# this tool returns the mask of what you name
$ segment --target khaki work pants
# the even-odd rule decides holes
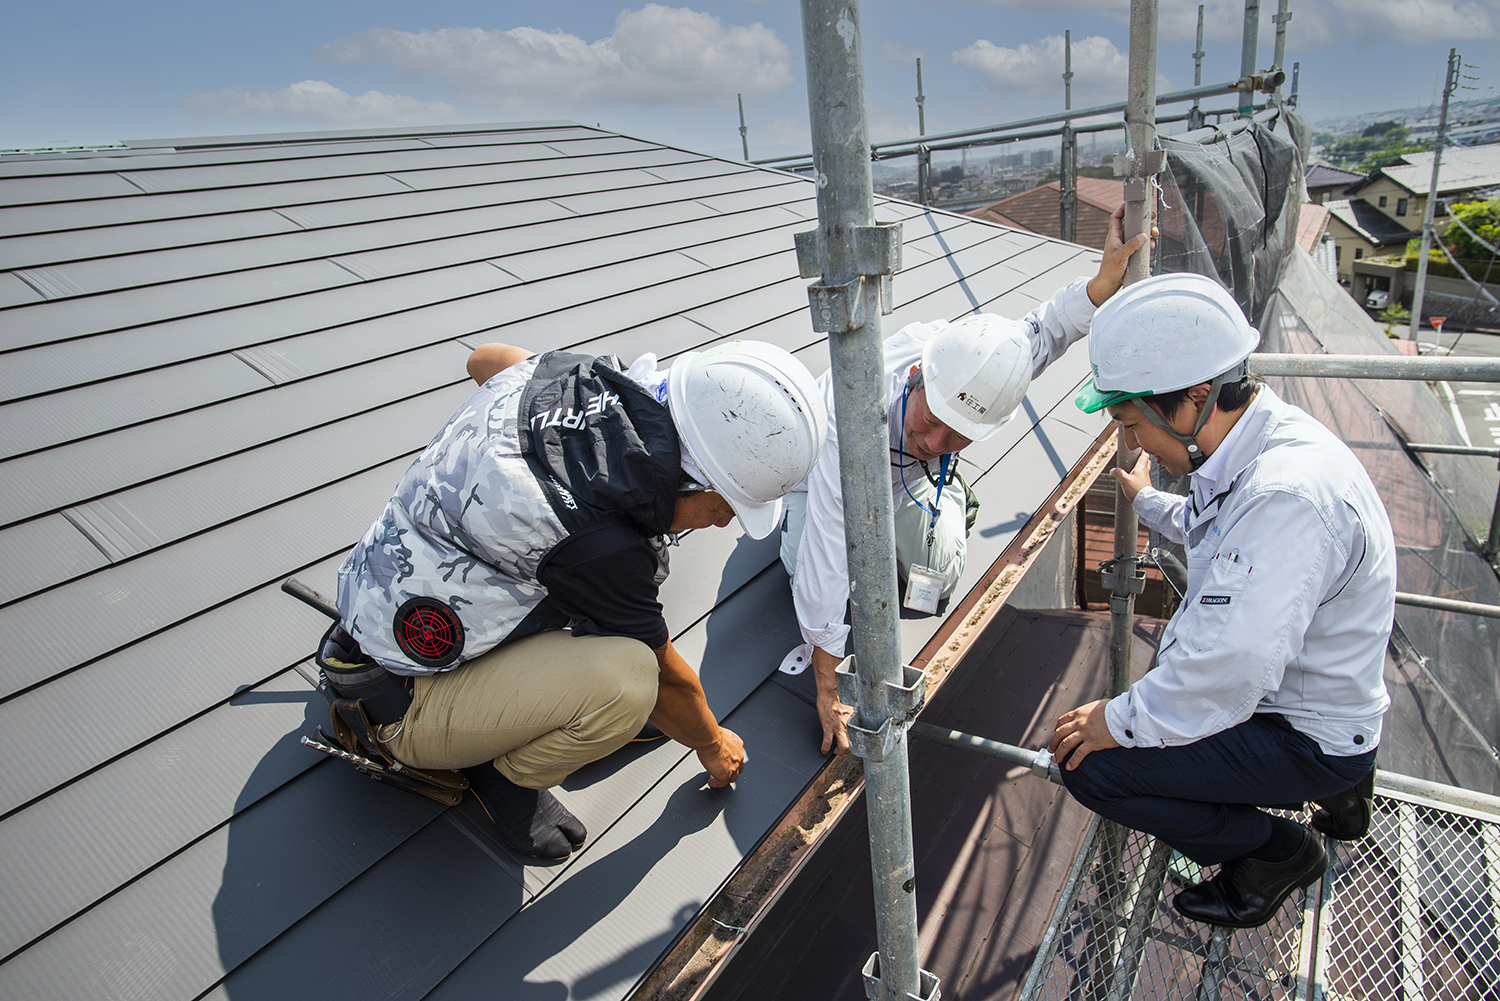
[[[654,652],[642,642],[624,637],[575,636],[561,629],[540,633],[503,645],[449,672],[414,679],[412,704],[402,721],[381,728],[381,738],[395,758],[410,766],[431,769],[462,769],[490,761],[509,780],[525,788],[544,789],[557,785],[573,771],[620,748],[639,732],[655,705],[659,667]]]

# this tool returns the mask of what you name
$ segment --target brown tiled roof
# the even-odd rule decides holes
[[[1054,237],[1060,234],[1059,204],[1060,182],[1052,181],[967,213],[973,217]],[[1124,182],[1118,179],[1079,177],[1077,184],[1077,212],[1075,237],[1078,243],[1101,249],[1108,230],[1109,217],[1123,201]]]
[[[1310,253],[1314,251],[1326,228],[1330,212],[1326,206],[1309,203],[1304,203],[1300,208],[1296,239],[1297,243]]]

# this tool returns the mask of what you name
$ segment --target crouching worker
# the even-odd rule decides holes
[[[1184,916],[1214,925],[1251,928],[1269,921],[1289,894],[1314,882],[1329,864],[1320,838],[1301,824],[1258,810],[1316,801],[1313,827],[1335,838],[1361,837],[1369,825],[1375,756],[1388,699],[1381,671],[1393,620],[1396,568],[1394,540],[1386,512],[1366,472],[1351,451],[1321,423],[1246,375],[1246,360],[1260,340],[1229,293],[1208,277],[1182,274],[1153,277],[1125,289],[1095,314],[1090,349],[1094,375],[1077,400],[1086,413],[1108,407],[1128,448],[1140,448],[1176,475],[1192,474],[1188,496],[1167,495],[1149,486],[1149,458],[1115,476],[1143,522],[1187,547],[1189,576],[1184,601],[1163,632],[1155,668],[1115,699],[1092,702],[1061,716],[1049,745],[1076,800],[1105,817],[1154,835],[1200,865],[1221,865],[1217,875],[1176,895],[1175,906]]]
[[[786,351],[762,342],[738,341],[678,358],[669,371],[657,371],[654,355],[645,355],[625,372],[614,359],[489,344],[473,352],[467,368],[480,387],[407,470],[390,502],[339,570],[338,622],[323,641],[320,661],[348,718],[356,697],[369,723],[359,753],[393,762],[397,775],[460,769],[507,845],[524,857],[562,860],[585,841],[585,827],[547,790],[579,767],[620,749],[650,723],[696,752],[714,788],[736,780],[747,761],[740,737],[715,721],[695,672],[673,648],[657,595],[668,570],[667,545],[677,533],[738,521],[753,538],[766,537],[780,523],[781,496],[811,470],[826,434],[826,414],[809,372]]]

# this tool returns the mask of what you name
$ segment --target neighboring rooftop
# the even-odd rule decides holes
[[[1406,229],[1390,217],[1362,199],[1341,199],[1325,202],[1321,207],[1331,215],[1376,245],[1404,244],[1409,239],[1420,236],[1420,232]]]
[[[463,363],[483,341],[664,358],[740,335],[777,342],[824,371],[827,342],[812,331],[791,237],[817,222],[812,181],[561,121],[490,126],[147,141],[112,150],[0,156],[0,621],[10,639],[0,694],[0,997],[47,999],[350,998],[625,997],[821,769],[811,678],[775,671],[798,637],[774,537],[756,544],[729,529],[686,534],[662,594],[675,645],[700,668],[711,708],[744,736],[752,762],[734,790],[705,792],[694,755],[674,743],[634,746],[573,775],[559,794],[590,828],[590,844],[562,868],[524,867],[500,845],[472,801],[452,809],[384,787],[297,743],[327,716],[307,661],[327,621],[278,590],[288,574],[332,594],[335,568],[380,510],[404,468],[470,392]],[[886,327],[983,309],[1019,317],[1073,278],[1094,273],[1094,251],[889,199],[876,199],[880,221],[904,221],[905,255]],[[1018,420],[962,457],[981,509],[960,594],[976,583],[1105,425],[1071,406],[1088,358],[1078,346],[1033,383]],[[942,620],[902,619],[903,653],[919,652]]]
[[[1439,173],[1439,193],[1444,196],[1486,188],[1500,186],[1500,144],[1470,147],[1449,147],[1444,150]],[[1381,177],[1386,177],[1416,195],[1425,196],[1430,188],[1434,152],[1404,154],[1399,163],[1378,168],[1364,182],[1351,185],[1347,193],[1352,194]]]
[[[1061,227],[1059,204],[1061,194],[1060,181],[1051,181],[965,214],[1006,226],[1017,226],[1040,234],[1057,237]],[[1077,181],[1077,212],[1075,222],[1075,238],[1079,243],[1102,250],[1108,230],[1109,216],[1124,202],[1124,181],[1119,179],[1079,177]]]

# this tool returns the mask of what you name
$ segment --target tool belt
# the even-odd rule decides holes
[[[365,658],[357,644],[336,622],[323,639],[317,658],[321,671],[323,692],[330,704],[332,734],[318,728],[319,742],[304,736],[300,743],[354,764],[362,772],[381,781],[452,806],[460,802],[469,782],[459,771],[418,769],[400,763],[385,747],[378,734],[380,726],[401,721],[411,703],[409,680],[387,671],[380,665]]]

